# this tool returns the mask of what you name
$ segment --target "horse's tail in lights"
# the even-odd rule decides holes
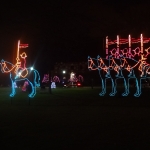
[[[40,87],[40,76],[38,71],[34,69],[34,76],[35,74],[34,82],[36,87]]]

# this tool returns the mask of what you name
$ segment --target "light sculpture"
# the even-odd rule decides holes
[[[51,87],[52,88],[56,88],[56,83],[59,82],[60,84],[60,80],[58,76],[54,76],[52,80]]]
[[[83,76],[81,75],[78,76],[78,81],[83,82],[84,80]]]
[[[44,76],[42,82],[43,83],[48,83],[49,79],[49,74],[44,74]]]
[[[73,85],[73,82],[77,82],[78,80],[75,73],[73,72],[71,72],[70,75],[70,79],[67,81],[70,81]]]
[[[109,41],[107,35],[106,40],[106,58],[103,58],[98,55],[97,58],[92,58],[88,55],[88,69],[91,70],[98,70],[99,74],[102,84],[102,91],[98,94],[103,97],[106,93],[106,81],[108,78],[111,79],[112,86],[112,90],[110,94],[108,95],[113,96],[115,96],[117,92],[116,88],[117,84],[117,79],[118,79],[122,78],[124,82],[124,87],[125,91],[122,94],[122,96],[128,96],[130,92],[129,89],[129,80],[131,79],[135,79],[136,87],[136,91],[134,95],[135,97],[139,97],[141,94],[141,81],[144,79],[150,78],[150,65],[147,61],[147,57],[150,53],[149,51],[150,47],[145,49],[144,50],[143,43],[148,43],[150,40],[149,38],[143,38],[143,36],[141,33],[140,39],[132,39],[130,34],[127,41],[127,39],[119,39],[118,35],[117,37],[117,41]],[[132,50],[131,47],[131,42],[133,43],[137,43],[141,42],[141,47],[142,48],[138,47]],[[129,43],[129,49],[125,48],[123,50],[119,50],[119,44],[127,44],[125,43]],[[117,48],[118,49],[114,48],[108,52],[108,45],[114,44],[117,43]],[[135,59],[135,56],[138,56],[138,60]]]
[[[56,88],[56,83],[59,82],[60,82],[60,80],[58,76],[54,76],[51,80],[51,88]],[[49,81],[49,74],[44,74],[44,76],[42,82],[43,83],[48,83]]]
[[[24,91],[26,91],[29,84],[28,81],[25,81],[23,87],[22,86],[22,91],[26,92]]]
[[[15,89],[14,82],[18,82],[23,80],[28,82],[31,87],[31,91],[28,96],[31,98],[33,98],[36,94],[36,87],[39,87],[40,85],[40,76],[38,72],[38,71],[33,68],[31,70],[31,67],[27,68],[26,67],[26,58],[27,56],[25,52],[24,52],[19,55],[20,51],[20,48],[27,48],[28,46],[28,44],[20,44],[20,40],[19,39],[18,44],[17,51],[16,64],[13,64],[9,62],[2,59],[0,65],[1,65],[1,69],[2,73],[8,73],[10,74],[10,78],[12,85],[12,90],[10,96],[10,97],[14,97],[14,96],[16,93]],[[31,81],[30,79],[31,77]]]
[[[57,82],[61,83],[60,82],[60,80],[58,76],[54,76],[52,80],[52,81],[56,83]]]
[[[49,79],[49,74],[44,74],[44,76],[42,82],[43,83],[48,83]],[[60,80],[58,76],[54,76],[51,80],[51,82],[60,82]]]
[[[18,87],[15,81],[14,83],[14,88],[18,88]]]
[[[56,86],[55,82],[52,82],[51,84],[51,88],[56,88]]]

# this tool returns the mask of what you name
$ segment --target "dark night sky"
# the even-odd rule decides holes
[[[87,61],[87,56],[89,55],[95,57],[99,54],[103,55],[104,53],[103,41],[106,35],[115,39],[118,34],[123,37],[127,38],[129,33],[135,37],[139,37],[142,32],[145,37],[150,36],[150,12],[149,10],[150,2],[143,3],[147,1],[116,0],[112,1],[108,0],[100,1],[72,1],[70,0],[66,1],[49,0],[32,2],[24,1],[26,2],[20,1],[16,2],[14,1],[6,2],[0,5],[0,53],[1,59],[4,58],[8,60],[12,61],[16,55],[15,54],[17,47],[17,42],[20,38],[21,43],[29,43],[29,48],[23,50],[27,52],[28,56],[26,61],[31,64],[34,63],[36,67],[40,69],[46,63],[45,68],[50,67],[56,62],[70,62]]]

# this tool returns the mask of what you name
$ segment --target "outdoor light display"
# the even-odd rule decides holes
[[[84,80],[83,76],[81,75],[78,76],[78,81],[83,82]]]
[[[28,81],[25,81],[23,87],[22,86],[22,91],[26,91],[27,89],[28,84],[29,85]]]
[[[106,39],[106,58],[103,58],[98,55],[97,58],[92,58],[88,55],[88,69],[91,70],[98,70],[100,78],[101,78],[102,86],[102,92],[98,95],[103,96],[106,94],[106,79],[110,78],[112,83],[112,92],[108,95],[113,96],[115,96],[117,92],[116,88],[117,84],[117,79],[118,79],[122,78],[124,82],[124,86],[125,90],[122,94],[122,96],[128,96],[130,92],[129,89],[129,83],[130,79],[135,79],[136,87],[136,93],[133,95],[138,98],[141,94],[141,81],[144,79],[150,78],[150,65],[147,60],[149,60],[147,58],[150,53],[149,51],[150,47],[144,49],[143,44],[143,43],[147,43],[149,42],[149,38],[143,38],[142,34],[141,33],[140,39],[131,39],[131,35],[129,35],[129,39],[128,40],[124,39],[120,40],[118,35],[117,37],[117,41],[109,41],[107,36]],[[141,43],[141,47],[138,47],[134,49],[131,49],[131,42]],[[128,49],[126,48],[122,50],[119,49],[119,44],[123,44],[125,43],[129,43],[129,47]],[[117,42],[117,49],[108,50],[108,45],[113,44]]]
[[[58,76],[54,76],[52,79],[51,88],[56,88],[56,83],[60,82],[60,80]]]
[[[140,38],[136,39],[137,38],[131,38],[131,35],[128,36],[128,39],[121,39],[118,34],[117,36],[117,40],[109,40],[107,35],[106,40],[106,58],[107,58],[111,55],[116,58],[119,58],[119,55],[124,55],[122,56],[127,57],[135,59],[135,56],[140,56],[140,54],[145,54],[145,56],[146,58],[148,54],[149,56],[150,50],[149,52],[150,47],[149,47],[144,50],[144,45],[142,44],[147,43],[149,43],[150,42],[150,38],[143,38],[143,36],[141,33]],[[132,48],[132,44],[139,44],[141,45],[135,48]],[[110,49],[109,51],[109,46],[113,46],[116,45],[116,48]],[[121,49],[120,47],[126,45],[128,45],[128,47]]]
[[[52,82],[51,84],[51,88],[56,88],[56,86],[55,82]]]
[[[42,82],[43,83],[48,83],[49,79],[49,74],[44,74],[44,76]],[[51,80],[51,82],[60,82],[60,80],[58,76],[54,76]]]
[[[18,87],[15,81],[14,83],[14,88],[18,88]]]
[[[71,72],[69,81],[72,82],[77,82],[78,79],[77,78],[74,72]]]
[[[16,93],[15,89],[14,82],[22,81],[23,80],[27,81],[32,90],[31,91],[28,96],[31,98],[33,98],[36,94],[36,87],[39,87],[40,85],[40,76],[37,70],[36,70],[32,67],[26,68],[26,58],[27,56],[25,52],[24,52],[19,55],[20,51],[20,48],[24,48],[28,47],[28,44],[20,44],[20,40],[19,39],[18,44],[17,51],[16,64],[13,64],[7,61],[3,60],[2,59],[0,64],[1,66],[1,71],[4,73],[9,73],[12,85],[12,91],[10,95],[10,97],[14,97],[14,96]],[[32,80],[29,79],[32,78]]]
[[[44,76],[42,82],[43,83],[48,83],[49,79],[49,74],[44,74]]]
[[[58,76],[53,76],[55,77],[51,78],[51,88],[56,88],[56,83],[59,82],[60,82],[60,80]],[[49,81],[49,74],[44,74],[44,76],[42,82],[43,83],[48,83]]]

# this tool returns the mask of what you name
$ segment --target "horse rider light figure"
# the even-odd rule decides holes
[[[23,78],[27,76],[28,72],[26,68],[26,58],[27,56],[25,52],[24,51],[21,55],[20,53],[21,60],[17,58],[15,59],[17,60],[15,72],[17,76],[20,76],[18,77],[22,76]]]

